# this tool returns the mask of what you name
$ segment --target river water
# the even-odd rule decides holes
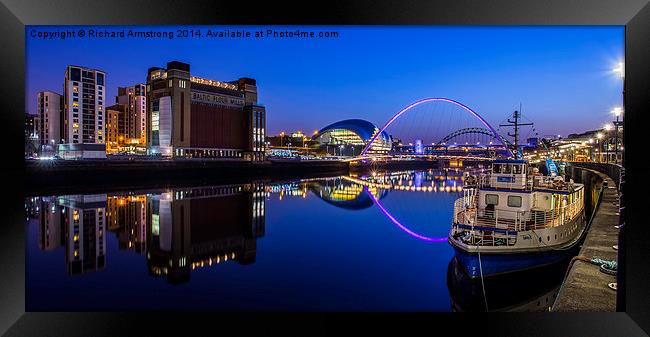
[[[482,290],[487,285],[467,280],[454,260],[454,251],[446,240],[452,217],[454,200],[462,195],[462,169],[438,169],[425,171],[399,171],[350,176],[270,182],[113,192],[79,195],[41,196],[26,198],[26,310],[31,311],[56,311],[173,309],[305,311],[441,311],[484,310],[487,302],[489,310],[546,311],[558,290],[564,268],[542,271],[545,282],[539,283],[540,274],[517,276],[529,285],[523,293],[513,295],[504,285],[513,280],[488,281],[485,295]]]

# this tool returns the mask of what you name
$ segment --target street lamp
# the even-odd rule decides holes
[[[602,132],[598,132],[596,136],[597,136],[596,142],[597,146],[598,158],[598,162],[602,162],[602,143],[601,139],[603,139],[604,135]]]
[[[611,124],[607,123],[603,127],[606,132],[606,137],[603,142],[605,155],[606,156],[606,160],[605,162],[609,163],[610,161],[610,150],[609,143],[611,139],[611,137],[609,134],[613,127]]]
[[[622,92],[623,104],[625,104],[625,66],[623,62],[618,62],[617,67],[611,70],[617,74],[619,78],[623,81],[623,90]],[[616,152],[616,163],[618,163],[618,127],[619,123],[619,116],[622,116],[623,112],[622,108],[616,107],[613,112],[616,116],[616,124],[615,122],[616,130],[616,142],[615,146]],[[625,142],[623,138],[622,143]],[[623,160],[622,163],[623,165]]]
[[[622,114],[623,113],[623,109],[619,107],[617,107],[612,110],[612,112],[616,117],[616,121],[614,122],[615,130],[615,163],[618,164],[618,134],[619,118]]]
[[[280,147],[281,146],[282,148],[283,144],[283,138],[285,134],[285,132],[283,131],[281,133],[280,131],[281,141]]]

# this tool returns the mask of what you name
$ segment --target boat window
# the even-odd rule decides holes
[[[512,173],[514,174],[518,174],[522,173],[522,165],[513,165],[512,168]]]
[[[503,164],[503,169],[501,173],[508,174],[512,173],[511,172],[511,165],[505,164],[504,166]]]
[[[496,194],[486,194],[485,199],[486,204],[488,205],[492,204],[493,205],[498,205],[499,196]]]
[[[501,169],[502,165],[500,164],[493,164],[493,173],[501,173]]]
[[[522,197],[520,196],[508,196],[508,206],[511,207],[521,207],[522,203]]]

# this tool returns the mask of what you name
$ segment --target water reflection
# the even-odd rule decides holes
[[[482,291],[456,267],[453,249],[446,243],[453,203],[463,188],[462,170],[370,172],[359,175],[312,179],[298,179],[281,183],[252,182],[244,184],[162,189],[87,195],[71,195],[27,198],[25,204],[28,223],[28,283],[29,310],[111,309],[118,308],[198,307],[227,309],[348,310],[484,310]],[[526,299],[552,294],[553,289],[529,287],[513,292],[501,290],[490,281],[486,289],[491,310],[526,310],[520,304]],[[120,293],[119,282],[129,282],[133,289]],[[103,302],[88,302],[83,299],[101,294]],[[527,276],[515,281],[530,285]],[[182,296],[190,296],[194,301],[182,301]]]
[[[117,237],[118,249],[146,256],[149,275],[156,277],[166,277],[171,284],[187,282],[193,269],[207,267],[230,261],[245,264],[255,263],[256,240],[264,235],[266,197],[276,194],[280,200],[289,197],[305,198],[308,191],[334,207],[351,210],[361,210],[377,205],[380,211],[392,221],[398,222],[379,201],[395,190],[400,191],[454,193],[462,190],[462,171],[454,170],[430,171],[421,172],[405,171],[373,173],[360,176],[342,176],[329,178],[307,179],[287,183],[267,185],[261,182],[247,184],[168,189],[109,194],[74,195],[28,198],[26,203],[28,218],[39,217],[39,248],[44,251],[53,251],[60,246],[64,247],[68,274],[73,275],[102,270],[106,264],[106,231]],[[404,230],[417,238],[424,238],[412,232],[404,225],[397,223]],[[435,240],[446,241],[446,236]]]
[[[187,189],[178,189],[152,196],[150,201],[151,213],[151,231],[150,248],[147,255],[147,263],[151,276],[166,276],[169,282],[174,284],[188,281],[191,269],[204,268],[231,260],[241,264],[254,263],[256,254],[256,240],[264,235],[264,184],[248,184],[241,186],[217,186]]]
[[[149,274],[155,277],[166,277],[171,284],[187,282],[193,269],[207,267],[229,261],[245,264],[255,263],[256,239],[264,235],[265,185],[253,183],[251,184],[171,189],[163,191],[151,191],[140,194],[114,194],[74,195],[28,199],[28,215],[39,215],[39,248],[44,251],[52,251],[62,245],[65,249],[65,256],[68,274],[74,275],[103,270],[106,264],[106,230],[116,236],[119,250],[125,250],[141,255],[146,255]]]
[[[106,195],[79,195],[42,198],[35,203],[35,209],[40,218],[39,237],[39,247],[45,251],[52,251],[62,246],[65,248],[65,259],[68,275],[75,275],[104,269],[106,260],[106,240],[105,236],[106,222],[105,212],[106,208]]]
[[[568,266],[568,260],[534,269],[487,278],[482,281],[478,279],[471,279],[464,268],[455,256],[450,262],[448,268],[447,279],[452,311],[509,311],[526,312],[549,311],[553,304],[562,284],[564,273]]]

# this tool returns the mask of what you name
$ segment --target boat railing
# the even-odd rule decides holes
[[[541,175],[529,174],[526,177],[525,184],[517,182],[507,183],[501,181],[498,185],[504,188],[516,189],[521,190],[523,185],[523,190],[543,189],[556,190],[569,190],[572,184],[556,177],[545,176]],[[476,186],[480,188],[487,188],[494,187],[491,181],[491,175],[488,173],[484,173],[472,179],[472,186]]]
[[[498,232],[482,230],[477,230],[474,234],[461,237],[461,240],[467,244],[478,246],[512,246],[516,245],[517,237],[517,232]]]
[[[466,197],[457,199],[454,204],[454,224],[459,224],[499,230],[523,231],[540,229],[559,226],[571,220],[581,213],[583,207],[582,201],[578,199],[571,203],[561,207],[546,211],[536,210],[525,211],[503,210],[492,210],[478,207],[478,201],[475,195],[474,200],[470,203]]]

